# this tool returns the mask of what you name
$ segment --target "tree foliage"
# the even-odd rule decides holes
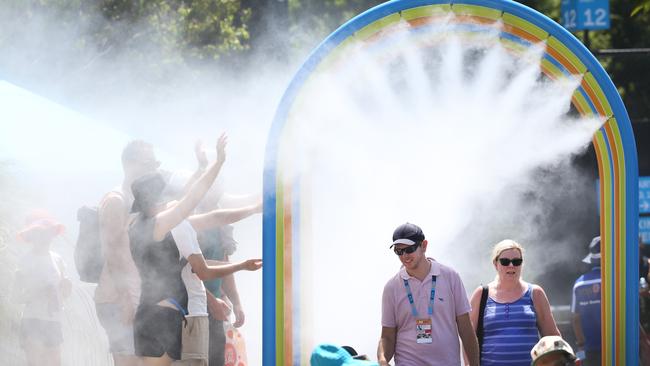
[[[0,38],[0,47],[17,46],[29,46],[37,36],[48,41],[42,46],[50,51],[76,55],[81,65],[94,62],[97,58],[108,59],[123,56],[152,63],[154,68],[163,65],[175,65],[204,60],[212,60],[247,49],[249,36],[247,25],[251,13],[250,9],[241,7],[241,0],[19,0],[6,0],[7,4],[0,11],[0,30],[5,37]],[[38,54],[38,47],[34,47],[36,56],[45,57]],[[17,43],[12,35],[17,36],[21,41]]]
[[[0,77],[3,72],[38,80],[55,75],[67,80],[98,62],[107,62],[120,57],[146,65],[147,72],[162,78],[180,65],[192,68],[194,64],[224,60],[229,64],[249,57],[251,48],[258,48],[260,53],[268,53],[276,47],[267,39],[280,40],[301,51],[312,48],[328,34],[354,16],[382,2],[378,0],[289,0],[282,2],[275,0],[6,0],[0,10],[0,52],[13,57],[0,58]],[[591,31],[588,35],[592,50],[615,48],[619,49],[649,47],[650,40],[650,0],[610,0],[611,30]],[[650,117],[650,75],[647,71],[648,54],[632,56],[601,56],[601,61],[618,87],[633,118]],[[523,4],[534,8],[559,22],[560,0],[519,0]],[[47,65],[47,74],[39,75],[25,66]],[[18,57],[20,47],[32,50]],[[267,27],[267,23],[283,23],[282,27]],[[587,39],[582,31],[575,34],[580,40]],[[280,13],[272,10],[285,7]],[[60,57],[72,54],[73,58]]]

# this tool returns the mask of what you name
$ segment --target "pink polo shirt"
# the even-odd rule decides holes
[[[447,366],[460,365],[460,345],[457,326],[456,317],[470,312],[470,306],[463,283],[456,271],[429,258],[432,265],[429,273],[422,282],[414,277],[409,276],[404,267],[392,278],[385,284],[382,300],[382,326],[386,327],[397,328],[396,344],[394,357],[396,366],[413,366],[434,365]],[[417,344],[416,339],[416,319],[412,313],[403,279],[408,279],[418,314],[417,318],[428,318],[428,308],[431,289],[432,275],[436,275],[436,288],[432,319],[432,334],[433,344]]]

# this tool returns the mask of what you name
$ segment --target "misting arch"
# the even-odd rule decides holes
[[[564,75],[580,75],[583,80],[571,99],[573,105],[582,116],[599,116],[607,121],[594,136],[592,142],[596,153],[600,183],[600,229],[602,241],[602,343],[603,365],[625,365],[638,364],[638,240],[638,173],[636,149],[630,121],[619,94],[603,68],[589,51],[576,38],[554,21],[539,13],[516,2],[505,0],[463,0],[456,2],[433,0],[395,0],[375,7],[349,21],[333,33],[311,54],[290,83],[281,101],[274,119],[267,144],[264,181],[263,255],[264,259],[263,290],[263,362],[265,366],[303,364],[310,351],[300,340],[300,270],[299,262],[301,216],[300,187],[294,182],[286,183],[282,172],[283,146],[286,142],[287,121],[305,83],[323,65],[342,56],[349,45],[362,42],[374,42],[406,22],[410,27],[424,31],[449,20],[452,13],[453,31],[471,36],[499,23],[501,43],[515,53],[541,42],[546,43],[546,52],[542,61],[542,72],[552,80]]]

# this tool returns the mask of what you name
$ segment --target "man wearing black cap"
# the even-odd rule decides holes
[[[571,308],[572,316],[572,324],[576,338],[576,344],[578,351],[579,358],[583,359],[583,365],[601,365],[601,265],[600,236],[593,238],[589,246],[589,253],[582,261],[591,266],[591,270],[580,276],[574,283]]]
[[[395,356],[395,366],[408,365],[460,365],[460,345],[458,339],[460,335],[470,365],[479,365],[478,342],[469,318],[470,306],[464,286],[457,272],[425,255],[428,243],[422,231],[417,225],[407,223],[398,227],[393,234],[392,248],[403,265],[397,274],[388,281],[384,288],[382,299],[382,331],[377,353],[379,364],[386,365]]]

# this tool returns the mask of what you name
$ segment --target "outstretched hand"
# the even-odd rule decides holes
[[[250,259],[243,262],[243,269],[249,271],[254,271],[259,270],[262,266],[262,259]]]
[[[216,146],[217,154],[217,163],[219,164],[223,164],[226,158],[226,153],[225,149],[227,145],[227,140],[228,140],[227,136],[224,131],[217,141],[217,148]]]

